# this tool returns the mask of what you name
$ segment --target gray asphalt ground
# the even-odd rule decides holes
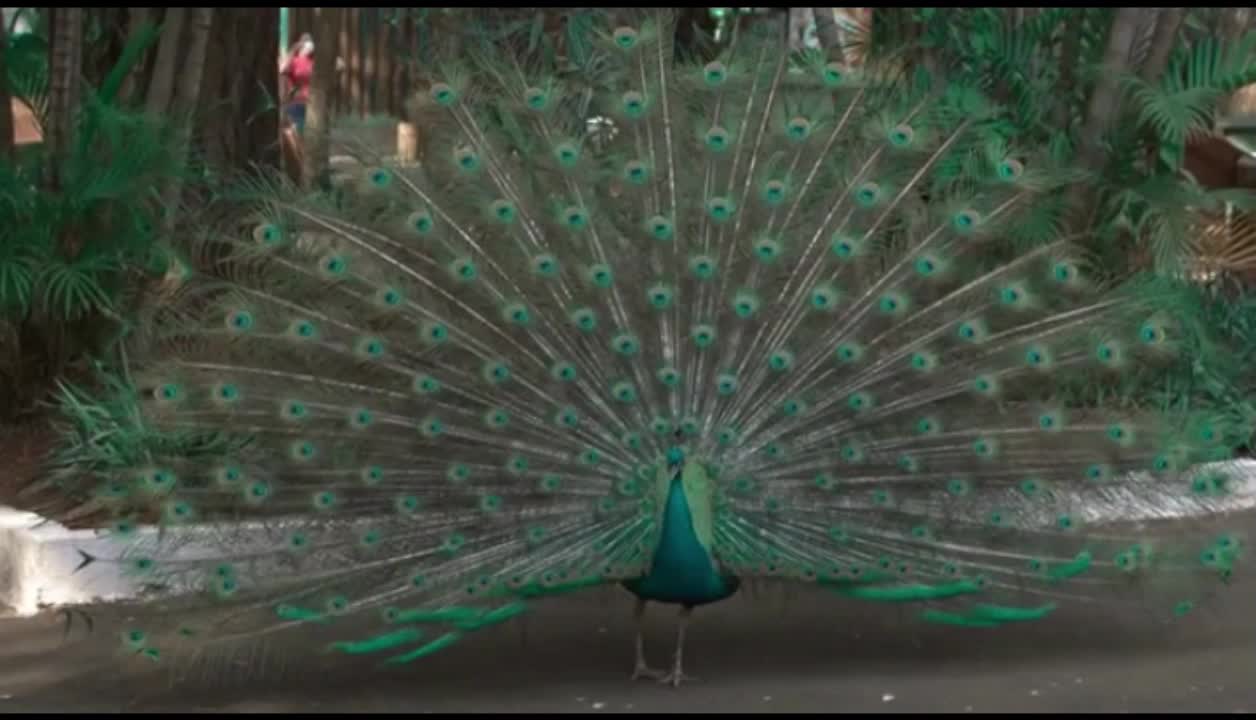
[[[822,592],[741,597],[699,612],[689,634],[686,670],[699,680],[676,689],[628,680],[632,662],[631,598],[619,589],[540,605],[525,621],[481,633],[445,652],[407,666],[383,668],[372,661],[317,653],[318,643],[287,643],[252,658],[199,666],[179,683],[171,684],[169,673],[148,677],[120,673],[114,628],[99,628],[90,636],[79,626],[64,640],[64,623],[54,615],[0,621],[0,715],[21,712],[623,712],[1245,712],[1256,710],[1256,582],[1249,580],[1231,588],[1223,605],[1164,626],[1137,608],[1117,615],[1057,614],[1041,622],[992,630],[954,629],[919,624],[905,608],[862,604]],[[671,652],[674,608],[651,606],[647,646],[652,665],[663,665]]]

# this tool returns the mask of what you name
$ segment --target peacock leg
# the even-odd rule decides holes
[[[635,643],[635,665],[631,680],[646,678],[661,681],[664,676],[664,672],[649,668],[645,660],[643,627],[647,601],[643,599],[638,599],[634,611],[634,617],[636,630]]]
[[[695,677],[684,674],[682,670],[683,647],[686,627],[690,619],[692,612],[692,607],[683,607],[679,615],[678,623],[677,642],[675,650],[672,670],[659,681],[677,688],[683,681],[697,681]]]

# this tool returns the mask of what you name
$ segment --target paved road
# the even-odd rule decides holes
[[[827,594],[741,598],[701,613],[690,634],[689,668],[701,681],[678,690],[628,681],[632,643],[629,598],[619,591],[577,599],[565,599],[540,608],[523,624],[476,636],[428,661],[388,670],[294,649],[269,649],[266,659],[225,661],[171,690],[166,677],[141,681],[106,672],[117,644],[100,637],[62,644],[62,628],[54,617],[0,621],[0,714],[22,711],[169,712],[753,712],[1248,712],[1256,710],[1256,614],[1250,611],[1256,583],[1234,588],[1225,607],[1178,625],[1162,626],[1133,610],[1126,617],[1059,615],[1037,624],[987,631],[919,626],[897,607],[859,605]],[[654,607],[647,645],[655,665],[663,662],[671,648],[671,609]]]

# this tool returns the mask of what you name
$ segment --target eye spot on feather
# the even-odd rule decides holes
[[[618,401],[622,403],[628,404],[636,402],[637,398],[637,393],[633,385],[627,381],[619,381],[614,384],[611,389],[612,396]]]
[[[1018,179],[1023,175],[1024,169],[1023,164],[1016,160],[1008,158],[1000,162],[997,168],[997,174],[1000,180],[1008,182],[1014,181]]]
[[[863,242],[859,239],[839,233],[835,233],[831,240],[830,248],[832,253],[840,260],[850,260],[860,255],[863,248]]]
[[[754,316],[760,308],[760,302],[757,296],[747,290],[741,290],[736,293],[733,298],[732,305],[734,311],[737,316],[742,319],[748,319]]]
[[[426,374],[420,373],[414,379],[413,386],[416,392],[422,395],[432,395],[438,393],[441,389],[441,383],[435,378]]]
[[[627,50],[634,48],[637,44],[639,39],[638,31],[630,27],[622,26],[617,28],[613,31],[612,38],[616,46],[622,49]]]
[[[643,447],[643,441],[641,435],[636,432],[626,432],[620,438],[621,442],[624,446],[637,451]]]
[[[785,126],[785,134],[791,140],[797,142],[803,141],[810,137],[813,129],[813,123],[808,119],[801,116],[795,116],[786,121]]]
[[[364,468],[360,471],[359,476],[361,481],[365,486],[372,487],[378,485],[384,478],[384,471],[380,466],[372,465]]]
[[[291,445],[291,455],[294,460],[303,462],[307,462],[315,458],[317,454],[317,447],[314,443],[304,440],[298,440]]]
[[[661,417],[656,417],[651,420],[650,425],[651,432],[657,435],[662,436],[669,435],[672,431],[672,424],[668,419]]]
[[[874,182],[865,182],[855,189],[854,194],[856,203],[862,207],[867,208],[873,207],[880,201],[882,194],[881,186]]]
[[[662,242],[668,241],[672,239],[674,232],[673,224],[670,220],[662,216],[654,216],[646,221],[647,232],[656,240]]]
[[[289,328],[289,334],[300,340],[312,340],[318,337],[318,333],[317,326],[308,320],[300,319],[293,321]]]
[[[572,406],[565,406],[556,413],[555,418],[555,423],[562,427],[573,429],[579,426],[580,422],[580,417],[577,411]]]
[[[839,362],[846,363],[852,363],[857,361],[862,358],[863,354],[862,346],[853,342],[845,342],[837,346],[835,351],[835,355]]]
[[[706,148],[715,153],[721,153],[728,149],[732,143],[732,135],[724,127],[716,126],[709,129],[704,136],[704,141]]]
[[[342,257],[338,255],[331,255],[320,260],[319,265],[320,272],[324,275],[331,278],[337,278],[345,274],[348,269],[348,262]]]
[[[991,459],[997,456],[998,452],[998,446],[996,441],[991,438],[979,438],[972,444],[972,450],[977,457],[984,459]]]
[[[795,417],[804,414],[808,408],[807,403],[801,399],[791,398],[783,402],[781,408],[783,414],[787,417]]]
[[[647,290],[647,299],[653,309],[658,310],[663,310],[669,308],[673,302],[674,292],[669,286],[660,283],[650,286]]]
[[[999,289],[999,301],[1003,306],[1013,308],[1019,308],[1027,305],[1028,292],[1019,284],[1012,284]]]
[[[716,340],[716,332],[713,326],[701,324],[694,327],[691,333],[691,337],[695,344],[700,349],[704,349],[710,346]]]
[[[583,332],[591,332],[597,328],[597,319],[595,311],[591,308],[586,307],[582,307],[574,310],[571,314],[571,319],[574,325]]]
[[[263,481],[255,481],[246,488],[245,494],[246,500],[253,504],[259,503],[269,498],[271,494],[271,488],[269,484]]]
[[[455,150],[454,155],[454,159],[455,163],[460,170],[466,173],[475,173],[480,169],[481,165],[480,157],[472,148],[462,147]]]
[[[518,476],[525,475],[528,471],[530,464],[527,458],[521,455],[516,454],[511,456],[508,460],[506,466],[507,472],[513,475]]]
[[[823,66],[821,70],[821,77],[825,85],[831,87],[835,87],[841,84],[845,77],[843,68],[839,63],[831,62]]]
[[[438,323],[433,320],[427,320],[422,326],[420,330],[420,336],[423,342],[432,346],[436,346],[446,341],[450,336],[450,330],[446,327],[445,323]]]
[[[820,311],[829,311],[836,305],[838,297],[838,291],[833,286],[826,284],[821,284],[812,289],[810,296],[810,304],[812,309]]]
[[[1142,325],[1139,330],[1139,338],[1142,343],[1149,346],[1158,345],[1164,343],[1167,339],[1167,331],[1163,325],[1153,322],[1147,322]]]
[[[445,429],[444,424],[438,418],[430,417],[423,420],[420,424],[420,433],[425,437],[429,439],[435,439],[444,434]]]
[[[852,410],[859,412],[865,411],[873,407],[874,403],[872,396],[868,392],[860,391],[849,395],[847,401],[847,406]]]
[[[914,268],[917,274],[922,277],[929,278],[935,277],[939,275],[944,265],[942,260],[938,257],[932,254],[928,254],[917,258],[914,264]]]
[[[514,204],[507,200],[503,199],[499,199],[492,202],[489,207],[489,212],[493,219],[500,223],[505,224],[513,223],[517,216],[517,212]]]
[[[716,380],[717,392],[723,396],[728,396],[733,394],[738,390],[739,384],[736,376],[729,373],[722,373],[717,376]]]
[[[769,238],[761,238],[754,243],[753,249],[756,257],[762,263],[769,264],[777,260],[782,253],[782,247],[779,241]]]
[[[247,332],[253,328],[255,324],[255,320],[253,314],[245,310],[233,310],[227,313],[225,320],[226,326],[230,332],[239,334]]]
[[[935,353],[928,351],[920,351],[912,353],[909,360],[910,366],[913,370],[924,373],[930,372],[938,366],[938,359]]]
[[[1092,482],[1102,482],[1111,478],[1111,468],[1107,465],[1103,463],[1096,463],[1088,466],[1085,471],[1086,478]]]
[[[551,368],[551,376],[555,379],[562,382],[573,382],[577,377],[577,372],[575,366],[569,362],[563,361],[557,361]]]
[[[891,505],[893,498],[891,493],[888,489],[878,488],[873,491],[872,496],[872,500],[873,504],[879,507],[885,507]]]
[[[489,513],[494,513],[499,511],[504,503],[500,495],[490,494],[481,497],[479,504],[480,509],[484,512]]]
[[[942,428],[941,422],[932,417],[925,417],[918,420],[915,426],[915,430],[918,435],[926,436],[933,435],[940,433]]]
[[[422,236],[431,233],[435,226],[434,220],[429,212],[425,211],[420,211],[411,214],[408,219],[408,226],[416,233]]]
[[[979,320],[972,320],[961,323],[958,329],[958,336],[963,340],[969,342],[976,343],[984,341],[988,333],[984,323]]]
[[[453,463],[446,469],[446,477],[451,483],[460,484],[470,478],[471,474],[470,468],[465,463]]]
[[[349,418],[350,426],[354,429],[364,429],[372,425],[374,419],[372,413],[368,410],[364,408],[360,408],[351,412]]]
[[[761,196],[765,204],[774,207],[780,205],[784,200],[786,196],[786,187],[785,183],[779,180],[770,180],[764,184],[761,192]]]
[[[717,436],[717,442],[722,446],[729,446],[733,444],[737,441],[737,432],[731,428],[725,427],[718,431]]]
[[[555,158],[560,166],[566,168],[571,168],[577,165],[581,157],[581,150],[579,145],[570,141],[564,141],[559,143],[554,147],[553,152]]]
[[[1042,369],[1049,366],[1051,358],[1049,351],[1045,346],[1039,345],[1034,345],[1026,350],[1025,357],[1026,364],[1030,367]]]
[[[458,97],[457,92],[448,83],[438,82],[432,85],[429,91],[431,98],[438,104],[445,107],[451,106],[457,101]]]
[[[713,197],[707,203],[707,212],[709,217],[716,222],[724,222],[730,219],[735,213],[735,204],[731,198],[725,197]]]
[[[372,337],[366,337],[358,340],[355,347],[355,351],[358,356],[367,359],[378,359],[384,356],[385,352],[385,348],[384,344],[380,339]]]
[[[726,81],[728,71],[726,66],[722,62],[714,61],[705,65],[703,69],[703,80],[707,86],[712,88],[721,86]]]
[[[1066,261],[1062,261],[1054,264],[1051,269],[1051,276],[1054,281],[1061,284],[1067,284],[1076,282],[1079,278],[1080,274],[1076,265],[1071,262]]]
[[[153,395],[154,399],[163,404],[175,404],[183,398],[183,391],[180,385],[173,383],[163,383],[153,390]]]
[[[238,466],[232,465],[226,465],[218,469],[215,474],[215,479],[218,484],[228,487],[233,487],[237,486],[244,476],[243,472]]]
[[[703,280],[707,280],[713,277],[715,273],[715,261],[708,256],[703,255],[699,255],[691,258],[688,263],[690,272],[696,279]]]
[[[624,115],[631,119],[637,119],[645,115],[646,103],[644,96],[639,92],[633,91],[629,91],[621,94],[621,108]]]
[[[643,162],[636,159],[625,164],[623,171],[623,176],[626,181],[635,185],[644,185],[650,178],[650,172],[648,166]]]
[[[517,302],[513,302],[507,304],[503,309],[502,314],[503,318],[509,323],[516,326],[525,327],[531,324],[531,314],[529,309],[524,304]]]
[[[589,269],[587,276],[590,283],[600,289],[609,289],[614,283],[614,274],[610,266],[602,263],[592,265]]]
[[[556,276],[559,268],[559,264],[556,258],[550,254],[541,254],[532,258],[531,265],[534,274],[543,278],[552,278]]]
[[[508,412],[502,408],[492,408],[486,412],[484,418],[485,425],[491,429],[500,430],[506,428],[510,423],[510,416]]]
[[[383,189],[388,187],[392,184],[393,176],[391,172],[383,168],[373,168],[367,171],[367,178],[370,185],[375,188],[379,189]]]
[[[981,222],[981,215],[973,210],[965,210],[955,214],[952,218],[952,226],[959,234],[968,234],[977,228]]]
[[[280,226],[273,223],[265,223],[254,228],[252,232],[253,239],[260,244],[267,246],[274,246],[282,243],[284,239],[284,234]]]
[[[915,134],[914,129],[909,125],[905,124],[901,124],[888,131],[887,138],[891,145],[897,148],[902,148],[910,146],[914,140]]]
[[[565,226],[570,230],[577,231],[586,229],[590,222],[590,218],[586,210],[580,207],[572,206],[564,210],[562,214],[562,219]]]
[[[543,89],[536,87],[530,87],[525,90],[524,95],[524,103],[530,109],[536,111],[544,110],[548,106],[549,98],[548,94]]]
[[[784,372],[789,370],[794,366],[795,358],[794,354],[790,351],[786,349],[779,349],[770,354],[768,361],[769,366],[773,371],[780,372]]]
[[[313,505],[316,510],[323,511],[327,511],[335,508],[338,503],[338,499],[335,493],[328,491],[322,491],[314,494],[313,499]]]
[[[878,308],[882,314],[893,316],[900,315],[906,311],[910,304],[906,295],[900,292],[892,291],[883,295],[878,301]]]
[[[461,282],[468,283],[474,281],[478,275],[478,270],[473,260],[468,257],[461,257],[452,261],[449,266],[449,270],[455,279]]]
[[[947,491],[951,496],[960,497],[968,495],[971,490],[971,484],[967,479],[961,478],[953,478],[947,481]]]
[[[991,396],[997,394],[999,387],[998,381],[994,376],[984,375],[975,379],[973,383],[973,388],[976,393],[983,396]]]
[[[1096,349],[1096,357],[1102,364],[1111,366],[1119,364],[1121,357],[1120,347],[1115,344],[1110,342],[1103,342]]]
[[[490,360],[484,363],[482,370],[482,375],[485,380],[494,385],[503,383],[509,380],[512,374],[508,363],[503,360]]]

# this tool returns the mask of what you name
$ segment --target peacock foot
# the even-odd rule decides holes
[[[663,671],[650,668],[643,663],[638,663],[634,669],[631,678],[632,681],[643,679],[647,679],[654,680],[658,682],[663,682],[668,675]]]
[[[680,669],[676,669],[658,679],[661,684],[670,685],[674,688],[678,687],[684,682],[698,682],[699,678],[683,673]]]

